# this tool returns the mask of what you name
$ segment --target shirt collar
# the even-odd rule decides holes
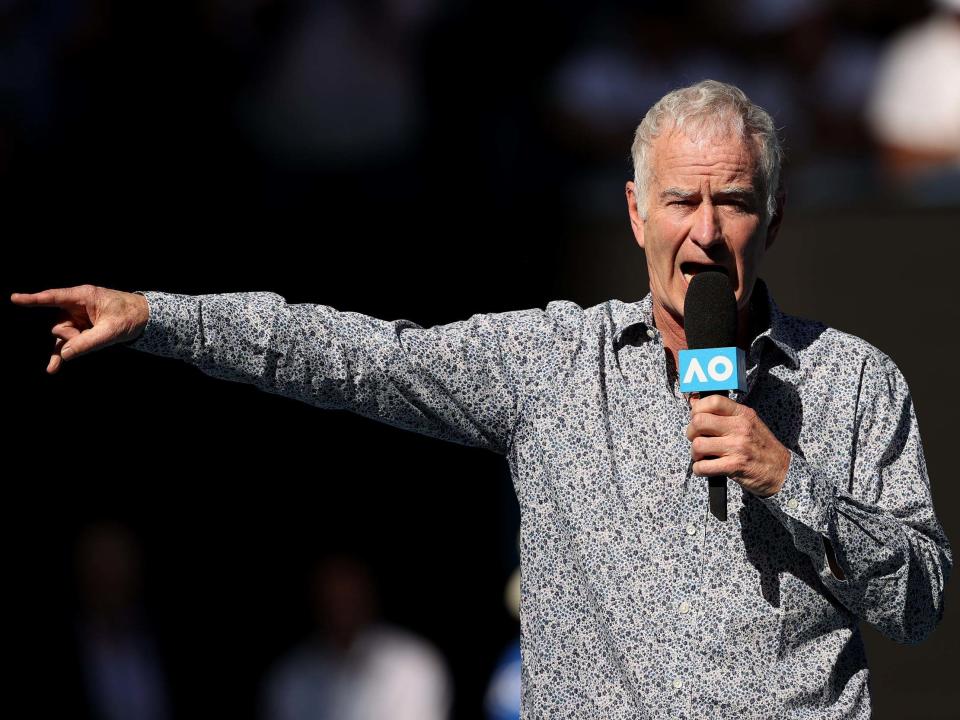
[[[753,338],[750,345],[751,353],[764,342],[768,341],[781,351],[794,369],[799,368],[799,357],[789,330],[788,316],[782,312],[774,301],[764,280],[757,278],[752,298]],[[612,305],[612,317],[614,328],[614,344],[618,347],[624,337],[631,337],[643,342],[656,336],[657,332],[652,313],[652,294],[648,292],[642,299],[631,303],[617,302]]]

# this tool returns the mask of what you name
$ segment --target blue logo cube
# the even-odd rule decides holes
[[[737,347],[721,347],[695,350],[680,350],[679,355],[679,369],[680,391],[686,393],[719,390],[746,390],[745,367],[745,352]]]

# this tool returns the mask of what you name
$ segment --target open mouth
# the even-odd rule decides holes
[[[721,272],[729,277],[729,271],[724,266],[715,264],[708,264],[693,262],[683,262],[680,266],[680,270],[683,278],[686,285],[688,285],[694,276],[702,272]]]

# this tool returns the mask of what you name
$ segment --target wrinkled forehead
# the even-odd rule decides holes
[[[756,140],[750,137],[745,137],[740,127],[714,123],[701,122],[697,124],[689,122],[682,127],[669,126],[652,143],[650,165],[655,183],[668,180],[672,182],[684,177],[693,182],[699,177],[710,178],[719,182],[752,185],[758,192],[762,190],[763,180],[759,159],[760,149]]]

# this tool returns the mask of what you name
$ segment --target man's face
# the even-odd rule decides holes
[[[757,173],[756,153],[752,147],[737,137],[706,139],[697,144],[682,132],[666,131],[653,142],[650,158],[651,176],[648,189],[646,221],[638,216],[634,182],[627,183],[627,196],[633,230],[638,243],[645,251],[653,300],[671,315],[678,323],[682,322],[684,301],[690,279],[707,266],[718,266],[727,272],[741,310],[749,301],[762,257],[775,238],[780,218],[779,208],[772,221],[765,217],[765,198]]]

